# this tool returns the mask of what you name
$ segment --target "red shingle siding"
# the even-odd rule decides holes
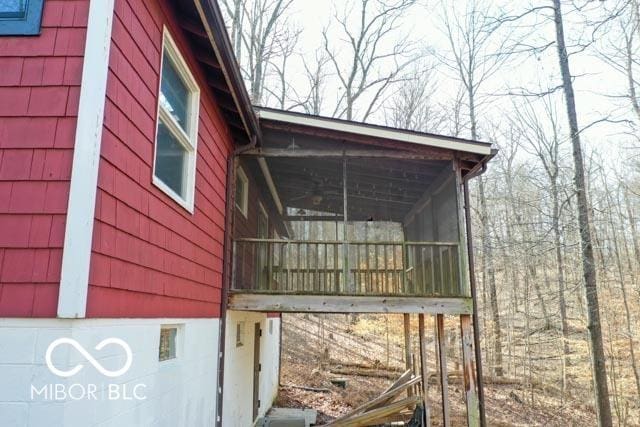
[[[204,78],[181,32],[164,1],[116,0],[113,27],[103,136],[100,162],[87,311],[87,317],[215,317],[219,315],[221,293],[227,159],[232,149],[232,141],[223,117],[209,93]],[[195,207],[193,216],[152,184],[152,172],[163,25],[169,28],[201,89],[198,134]]]
[[[66,210],[67,206],[85,38],[89,0],[46,0],[44,6],[41,35],[30,37],[0,37],[0,140],[0,316],[39,317],[52,317],[56,315]]]

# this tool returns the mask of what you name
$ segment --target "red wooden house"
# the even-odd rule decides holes
[[[271,405],[278,387],[280,319],[277,311],[357,311],[412,312],[459,315],[464,329],[474,309],[468,271],[462,196],[466,180],[482,169],[492,153],[489,144],[264,109],[257,111],[250,104],[215,0],[33,0],[0,2],[0,358],[0,425],[229,425],[248,426]],[[387,238],[361,238],[362,223],[385,223]],[[475,419],[473,374],[469,385],[470,423]]]

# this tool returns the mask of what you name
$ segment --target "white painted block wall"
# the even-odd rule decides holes
[[[219,319],[0,319],[0,426],[45,426],[49,427],[98,426],[126,427],[131,426],[213,426],[215,421],[218,354]],[[101,387],[110,382],[131,387],[144,383],[145,400],[94,400],[82,399],[48,400],[36,394],[32,400],[31,384],[38,388],[49,383],[56,384],[97,384]],[[133,355],[131,368],[119,378],[107,378],[96,370],[79,352],[68,345],[62,345],[53,352],[53,364],[59,368],[70,368],[82,362],[84,368],[73,377],[63,378],[54,375],[45,364],[45,352],[51,341],[61,337],[75,338],[105,368],[115,370],[122,366],[125,359],[124,353],[120,347],[110,345],[99,351],[93,347],[107,337],[121,338],[131,346]],[[178,357],[174,360],[158,362],[160,328],[162,324],[178,325]]]
[[[262,416],[271,406],[277,394],[279,377],[280,325],[280,318],[267,318],[266,314],[234,311],[227,311],[226,328],[223,403],[223,427],[244,427],[253,425],[252,413],[253,409],[253,385],[254,325],[259,321],[263,332],[260,343],[261,347],[260,351],[262,367],[260,375],[260,389],[259,394],[261,402],[258,416]],[[236,325],[240,322],[244,322],[244,338],[241,346],[236,346]],[[269,328],[270,320],[273,326]]]
[[[280,318],[267,318],[264,322],[261,346],[262,371],[260,377],[260,398],[263,403],[262,408],[265,411],[271,407],[278,393],[279,381],[280,334],[280,330],[281,322]]]

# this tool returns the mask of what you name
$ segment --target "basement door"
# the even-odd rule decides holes
[[[259,379],[260,375],[261,368],[260,359],[260,345],[261,331],[260,324],[258,321],[254,326],[254,352],[253,375],[253,421],[257,418],[260,405],[259,395],[260,383]]]

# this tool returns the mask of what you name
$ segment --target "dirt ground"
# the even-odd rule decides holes
[[[328,422],[352,410],[359,405],[374,398],[392,383],[392,379],[400,376],[404,368],[401,345],[390,338],[387,344],[384,332],[374,325],[358,326],[362,319],[354,322],[344,317],[318,317],[311,315],[287,315],[283,320],[283,345],[281,383],[276,406],[299,408],[310,408],[318,410],[318,425]],[[589,405],[574,401],[562,402],[548,390],[525,387],[515,379],[503,378],[497,383],[485,378],[485,401],[489,426],[590,426],[595,424],[595,414]],[[449,396],[453,426],[466,425],[466,412],[461,378],[455,363],[451,363],[449,369]],[[442,425],[440,388],[434,365],[429,380],[429,396],[432,426]],[[347,384],[344,389],[331,384],[331,378],[344,378]]]

